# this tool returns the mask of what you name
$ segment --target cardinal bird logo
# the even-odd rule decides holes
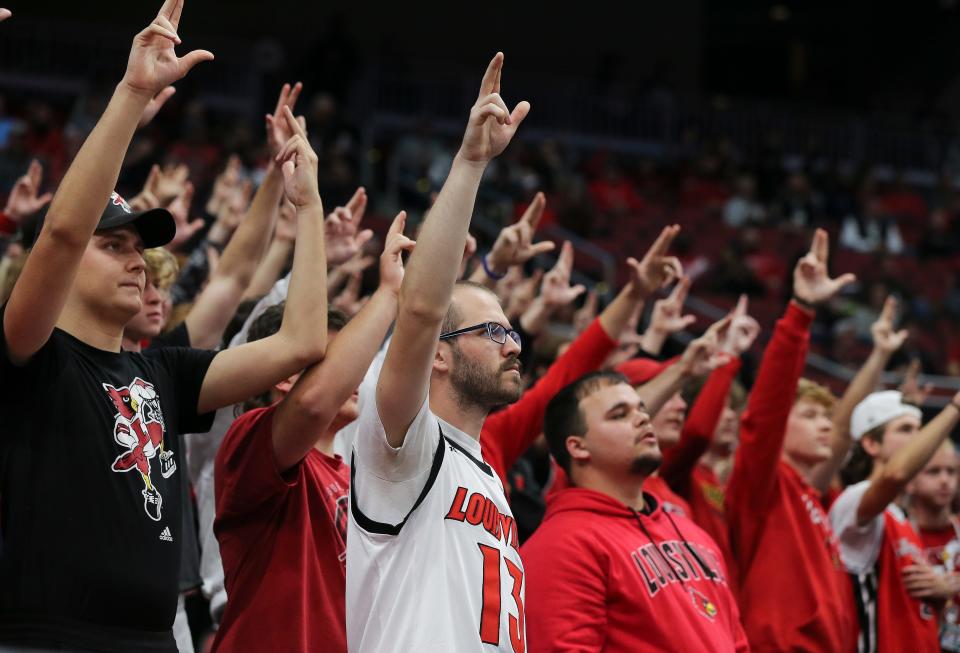
[[[718,610],[716,606],[710,599],[700,592],[692,588],[688,588],[688,592],[690,593],[695,608],[703,615],[711,621],[714,621],[718,613]]]
[[[161,476],[168,478],[177,470],[173,452],[164,446],[165,427],[158,393],[153,385],[137,377],[129,386],[118,388],[104,382],[103,387],[116,411],[113,436],[116,442],[127,450],[115,459],[111,467],[113,472],[124,473],[136,469],[143,479],[144,510],[150,519],[157,521],[161,520],[162,496],[152,482],[151,459],[159,459]]]

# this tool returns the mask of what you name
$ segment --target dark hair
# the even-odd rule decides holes
[[[254,342],[275,334],[280,330],[285,306],[285,300],[280,303],[270,306],[253,321],[248,332],[247,342]],[[348,318],[342,311],[328,306],[328,315],[327,324],[328,332],[342,330],[348,322]],[[244,412],[257,408],[265,407],[271,405],[271,390],[267,391],[249,399],[243,403],[242,410]]]
[[[861,438],[852,447],[849,458],[840,472],[841,480],[846,486],[861,482],[869,477],[873,470],[874,461],[872,456],[866,451],[862,444],[864,438],[869,438],[881,445],[888,422],[877,426],[863,434]]]
[[[455,301],[451,297],[451,300],[443,320],[441,328],[441,333],[447,333],[457,329],[463,317],[461,312],[457,306]],[[489,293],[497,298],[499,304],[499,298],[493,290],[481,284],[467,280],[456,282],[454,289],[461,287],[465,287],[476,288]],[[455,344],[455,338],[450,344]]]
[[[544,419],[544,433],[551,453],[558,464],[566,473],[570,475],[571,460],[566,447],[566,438],[571,435],[584,435],[587,429],[584,417],[580,408],[580,401],[602,388],[620,384],[629,384],[628,378],[618,372],[601,371],[586,374],[562,389],[551,399],[547,406]]]
[[[222,343],[225,349],[233,338],[238,333],[261,298],[259,297],[242,301],[224,331]]]

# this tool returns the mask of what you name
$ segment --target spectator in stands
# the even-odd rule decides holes
[[[851,416],[850,434],[858,443],[850,464],[861,466],[867,475],[845,489],[831,506],[830,520],[839,538],[843,562],[855,581],[856,607],[860,623],[859,649],[880,652],[910,650],[927,653],[940,651],[936,610],[930,601],[950,599],[958,588],[927,568],[920,537],[895,502],[910,481],[927,463],[960,420],[960,393],[932,420],[921,429],[921,410],[903,402],[902,394],[896,390],[872,393],[858,404]],[[928,571],[922,579],[925,592],[920,599],[905,584],[924,571]]]
[[[960,463],[955,445],[949,440],[945,440],[924,468],[914,478],[907,487],[907,513],[921,538],[927,563],[932,571],[940,575],[954,590],[940,611],[940,645],[942,651],[953,653],[960,650],[960,519],[954,509],[960,471]],[[929,582],[929,572],[923,563],[904,568],[904,585],[914,598],[924,599],[932,597],[934,584]]]
[[[724,501],[738,581],[737,596],[746,631],[753,651],[779,651],[799,649],[831,651],[852,651],[857,633],[849,580],[841,563],[836,539],[820,503],[820,492],[812,485],[817,466],[832,459],[832,430],[828,412],[833,398],[826,389],[800,379],[815,307],[828,300],[854,279],[848,274],[832,280],[827,273],[828,243],[826,232],[817,229],[810,251],[794,267],[793,298],[768,344],[741,424],[740,441]]]
[[[917,254],[921,260],[935,258],[945,258],[954,256],[958,249],[958,240],[955,225],[949,212],[944,207],[937,207],[932,210],[926,223],[921,240],[917,248]]]
[[[766,218],[766,210],[756,198],[756,184],[754,178],[749,175],[741,175],[736,182],[734,194],[727,200],[723,210],[723,221],[728,226],[736,228],[763,223]]]
[[[802,172],[794,172],[789,176],[774,205],[773,212],[774,219],[787,226],[801,228],[813,226],[822,218],[822,201],[818,193],[811,187],[808,177]]]
[[[896,255],[903,253],[904,249],[904,243],[895,219],[886,212],[881,198],[870,196],[863,201],[861,211],[856,214],[846,216],[843,220],[839,245],[860,253],[868,253],[880,251]]]
[[[624,376],[607,372],[588,375],[563,389],[549,404],[544,428],[552,454],[573,485],[551,497],[544,522],[522,549],[526,568],[529,651],[536,653],[562,650],[619,651],[666,650],[725,652],[749,650],[720,550],[707,534],[685,517],[664,511],[659,499],[643,490],[645,480],[661,463],[656,434],[642,399]]]

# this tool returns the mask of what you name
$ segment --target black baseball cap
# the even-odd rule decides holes
[[[127,202],[117,193],[113,191],[96,227],[96,231],[108,230],[131,224],[138,232],[146,248],[163,246],[172,240],[176,231],[175,219],[168,210],[161,208],[150,209],[143,211],[133,211]],[[33,246],[42,228],[46,213],[45,209],[25,218],[20,225],[20,241],[23,247],[27,249]]]

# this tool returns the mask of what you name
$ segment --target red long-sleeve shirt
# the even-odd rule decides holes
[[[547,404],[562,388],[587,373],[597,370],[618,345],[606,332],[597,318],[550,367],[543,377],[515,403],[487,418],[481,431],[480,442],[484,460],[492,466],[506,488],[507,484],[506,473],[541,433]]]
[[[725,497],[731,547],[738,573],[738,599],[745,629],[754,652],[798,650],[846,653],[854,649],[857,633],[851,585],[842,564],[836,538],[820,502],[818,493],[781,459],[788,417],[795,399],[796,387],[805,362],[812,314],[792,303],[777,325],[766,350],[740,428],[740,442]]]

